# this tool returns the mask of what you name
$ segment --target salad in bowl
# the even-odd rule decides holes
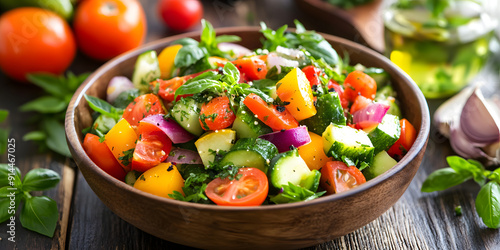
[[[392,168],[408,151],[418,135],[412,124],[402,116],[396,94],[391,85],[388,74],[382,68],[366,67],[360,64],[350,66],[348,57],[341,59],[331,45],[318,33],[307,30],[296,20],[296,30],[288,31],[286,25],[274,31],[261,23],[262,48],[251,50],[235,43],[241,39],[237,36],[227,35],[217,36],[210,23],[203,21],[203,30],[199,41],[189,38],[183,38],[173,42],[159,53],[153,50],[144,52],[138,56],[131,79],[121,75],[113,77],[107,87],[105,100],[91,95],[84,96],[93,112],[93,124],[84,130],[83,148],[92,161],[107,173],[139,190],[166,198],[196,203],[215,204],[222,206],[253,206],[300,202],[343,192],[359,186]]]

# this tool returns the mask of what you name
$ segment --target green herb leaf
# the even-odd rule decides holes
[[[15,216],[15,213],[20,203],[21,199],[20,190],[18,189],[13,189],[13,188],[9,186],[5,186],[5,187],[0,188],[0,223],[2,223],[7,220],[12,216]],[[13,198],[10,197],[15,197]]]
[[[67,92],[67,88],[65,82],[63,78],[55,75],[49,74],[45,74],[41,73],[43,74],[28,74],[27,77],[28,81],[40,87],[52,96],[57,97],[63,98]]]
[[[310,200],[315,199],[323,195],[327,191],[318,192],[316,193],[312,191],[302,187],[289,182],[288,185],[284,185],[283,188],[283,192],[269,199],[273,202],[277,204],[290,203],[302,201],[306,201]]]
[[[180,39],[179,39],[171,43],[173,44],[170,45],[174,45],[177,44],[185,46],[190,45],[194,45],[198,46],[199,42],[191,38],[182,38]]]
[[[96,97],[84,94],[84,96],[88,103],[91,108],[95,111],[102,114],[112,118],[116,120],[117,121],[122,117],[123,111],[123,110],[116,108],[107,102]]]
[[[11,164],[0,164],[0,187],[4,187],[4,186],[20,188],[21,186],[21,174],[19,168],[16,167]]]
[[[215,91],[222,92],[221,85],[220,87],[220,82],[215,80],[209,79],[198,79],[200,80],[195,80],[185,84],[181,86],[176,90],[174,99],[176,100],[178,95],[192,94],[199,93],[207,89],[210,89]]]
[[[477,196],[475,203],[476,210],[478,214],[481,218],[483,222],[487,227],[497,229],[495,228],[500,228],[500,184],[493,181],[491,181],[482,187]]]
[[[229,62],[227,63],[226,63],[223,69],[223,72],[226,77],[230,77],[229,83],[232,84],[237,84],[240,78],[240,73],[239,71],[233,63]]]
[[[26,141],[31,141],[29,140],[36,141],[45,141],[47,137],[46,133],[43,131],[33,131],[29,132],[23,136],[23,140]]]
[[[482,186],[486,183],[486,176],[483,175],[484,168],[480,162],[473,160],[466,160],[458,156],[450,156],[446,158],[448,165],[458,173],[465,176],[472,174],[473,178],[478,184]]]
[[[23,191],[41,191],[53,188],[59,183],[60,177],[58,173],[52,170],[48,169],[36,168],[38,169],[33,169],[28,172],[25,176],[23,180]]]
[[[0,109],[0,123],[5,121],[8,116],[9,112],[8,110]]]
[[[134,99],[140,95],[139,90],[134,88],[135,89],[130,89],[123,92],[119,94],[115,100],[114,99],[113,106],[116,107],[118,109],[125,109]]]
[[[49,149],[53,150],[55,152],[67,157],[72,157],[70,152],[66,141],[65,130],[63,124],[55,119],[48,118],[42,121],[42,128],[46,133],[47,137],[45,142]]]
[[[215,39],[215,41],[217,44],[225,42],[236,42],[241,41],[241,38],[237,36],[233,35],[220,35],[222,36],[217,36]]]
[[[47,114],[48,113],[56,113],[61,112],[65,110],[67,106],[66,102],[62,99],[52,96],[42,96],[21,106],[19,109],[24,112],[33,111],[34,111]]]
[[[53,237],[56,227],[59,215],[56,202],[50,198],[45,196],[40,196],[38,197],[34,196],[26,199],[21,211],[20,219],[22,226],[28,229],[50,237]]]
[[[207,55],[207,50],[196,45],[184,45],[178,52],[174,60],[174,64],[176,68],[185,67],[189,66],[196,63],[197,61],[201,59]]]
[[[461,174],[456,172],[453,168],[443,168],[436,171],[430,174],[424,182],[421,189],[422,192],[431,192],[444,190],[462,183],[472,178],[472,173],[467,173]]]

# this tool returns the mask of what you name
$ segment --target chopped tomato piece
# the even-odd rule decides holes
[[[124,181],[126,173],[112,153],[104,142],[100,142],[100,138],[93,134],[87,133],[84,139],[83,147],[86,152],[93,162],[99,167],[107,173],[119,180]]]
[[[204,130],[214,130],[223,129],[231,126],[234,121],[236,117],[234,113],[231,108],[231,104],[229,98],[225,96],[221,96],[211,99],[208,103],[204,103],[201,108],[199,121],[201,125]]]
[[[254,56],[252,57],[246,57],[238,59],[232,62],[239,70],[240,74],[244,74],[248,80],[252,81],[255,80],[264,79],[267,73],[267,66],[265,60],[261,59],[262,57],[258,56]]]
[[[353,102],[359,94],[365,97],[374,100],[377,89],[377,85],[374,79],[370,76],[361,71],[353,71],[347,76],[344,82],[344,94],[348,101]]]
[[[257,95],[252,93],[245,98],[243,102],[252,112],[257,118],[270,127],[275,131],[294,128],[299,126],[299,124],[295,118],[290,114],[290,112],[283,107],[279,107],[275,105],[271,105],[266,103],[262,98]]]
[[[338,93],[341,103],[342,107],[345,109],[348,107],[349,103],[349,101],[345,98],[344,89],[333,79],[329,81],[328,86],[327,86],[329,90],[332,89],[336,92]]]
[[[319,77],[322,73],[322,71],[318,68],[312,65],[311,65],[303,68],[302,70],[305,74],[307,78],[309,81],[311,87],[314,85],[320,85],[321,83],[320,77]]]
[[[400,127],[401,125],[400,135],[399,139],[391,146],[388,151],[387,151],[389,155],[397,160],[401,159],[408,151],[411,147],[416,139],[417,133],[414,127],[413,126],[407,119],[404,118],[400,120]]]
[[[125,110],[122,117],[132,126],[137,126],[142,119],[150,115],[157,114],[163,114],[165,113],[162,106],[161,100],[156,95],[152,94],[147,94],[136,97],[134,101],[129,104]]]
[[[137,171],[142,172],[146,171],[162,162],[167,158],[172,146],[172,143],[168,137],[163,131],[153,124],[145,122],[140,122],[137,131],[139,135],[139,140],[138,140],[133,154],[132,163],[132,169]]]
[[[156,85],[159,84],[158,89],[158,95],[163,99],[170,102],[174,101],[175,93],[176,90],[181,86],[188,80],[187,77],[174,77],[174,78],[167,80],[158,79],[150,83],[154,89],[155,87],[156,89]],[[190,95],[179,95],[176,100],[180,100],[180,98],[188,96],[192,96]]]
[[[237,174],[239,178],[235,178],[231,180],[228,178],[223,179],[217,178],[210,182],[207,186],[205,191],[208,198],[218,205],[229,206],[257,206],[262,204],[268,195],[269,186],[266,174],[257,168],[241,168]]]
[[[326,190],[328,194],[340,193],[341,192],[346,191],[366,182],[366,180],[364,176],[359,169],[354,166],[347,166],[344,162],[338,161],[331,161],[326,163],[321,170],[321,176],[320,185]]]
[[[352,105],[350,109],[350,113],[353,114],[357,111],[362,109],[366,107],[373,102],[372,101],[372,100],[360,95],[361,96],[357,96]]]

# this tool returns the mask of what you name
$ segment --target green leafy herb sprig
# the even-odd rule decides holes
[[[265,38],[262,42],[263,44],[263,48],[273,52],[279,46],[296,49],[304,49],[314,58],[318,60],[322,58],[327,63],[331,65],[336,65],[339,61],[339,57],[337,53],[327,41],[319,34],[314,31],[307,31],[304,27],[298,20],[295,20],[296,32],[287,32],[287,25],[282,26],[275,31],[267,27],[265,23],[261,21],[261,32]]]
[[[187,75],[213,68],[213,66],[209,63],[208,58],[211,56],[216,56],[229,59],[232,59],[235,55],[231,52],[223,52],[218,48],[218,44],[224,42],[236,42],[241,40],[240,36],[226,35],[217,36],[214,28],[209,22],[203,19],[202,24],[203,29],[199,42],[191,38],[184,38],[173,42],[172,44],[179,44],[183,46],[178,52],[174,61],[174,66],[180,69],[178,75]]]
[[[460,184],[471,179],[472,179],[481,186],[481,188],[476,198],[475,205],[477,213],[487,227],[492,228],[500,228],[500,168],[498,168],[493,171],[486,170],[480,162],[471,159],[466,160],[458,156],[450,156],[446,159],[450,167],[437,170],[430,174],[424,182],[421,189],[422,192],[427,192],[440,191]]]
[[[46,196],[32,196],[29,192],[47,190],[55,187],[60,182],[60,177],[58,173],[49,169],[34,169],[28,172],[21,181],[21,174],[19,169],[11,164],[0,164],[0,224],[14,217],[18,207],[23,203],[19,217],[20,222],[24,228],[40,233],[49,237],[53,237],[59,216],[56,202],[52,199]],[[12,204],[11,200],[14,200],[15,205]]]
[[[374,0],[325,0],[329,3],[333,5],[344,9],[348,9],[361,5],[366,4],[373,1]]]
[[[24,135],[23,140],[32,140],[39,144],[41,149],[49,149],[59,154],[67,157],[71,157],[66,141],[64,126],[65,113],[71,99],[76,90],[89,74],[85,73],[77,76],[68,71],[66,77],[47,74],[31,74],[27,76],[28,80],[32,83],[42,88],[47,94],[20,106],[20,110],[24,112],[34,112],[38,113],[31,120],[34,124],[38,124],[38,129],[30,132]]]
[[[6,153],[7,146],[7,142],[10,130],[7,128],[0,128],[0,154],[3,154],[5,151]],[[6,110],[0,109],[0,123],[4,122],[7,118],[9,113],[8,110]]]
[[[289,182],[288,185],[284,185],[283,188],[283,192],[282,192],[275,196],[270,198],[270,202],[271,201],[277,204],[290,203],[302,201],[306,201],[315,199],[323,195],[327,191],[315,192],[314,192],[310,190],[294,184]]]

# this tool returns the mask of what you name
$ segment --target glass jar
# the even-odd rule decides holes
[[[489,56],[489,44],[497,24],[496,16],[500,15],[497,8],[499,4],[497,0],[451,0],[449,5],[442,12],[432,13],[427,6],[427,1],[437,2],[433,0],[401,0],[390,6],[384,13],[386,53],[391,60],[412,77],[427,98],[436,98],[447,97],[459,91],[481,70]]]

